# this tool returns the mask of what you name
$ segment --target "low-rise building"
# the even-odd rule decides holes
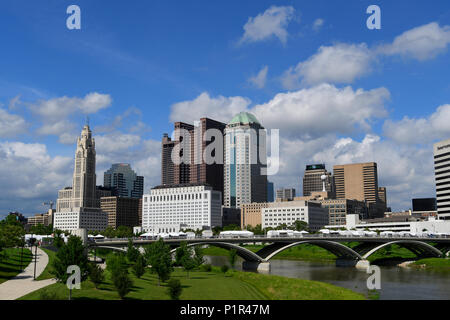
[[[87,208],[80,207],[76,208],[73,208],[69,211],[55,212],[54,224],[54,228],[65,231],[73,231],[79,229],[85,229],[89,231],[101,231],[106,229],[108,224],[108,214],[104,212],[99,208]]]
[[[255,202],[253,203],[245,204],[241,205],[241,221],[240,225],[243,230],[248,226],[255,227],[258,225],[262,225],[262,213],[261,209],[269,207],[267,202],[261,202],[259,203]]]
[[[268,207],[262,209],[262,228],[264,229],[269,227],[274,228],[284,224],[291,227],[297,220],[306,222],[311,230],[316,231],[328,224],[329,218],[328,209],[323,208],[319,202],[307,201],[290,201],[286,202],[279,202],[269,203]]]
[[[182,184],[178,185],[163,185],[151,189],[150,194],[143,195],[143,208],[142,227],[145,232],[178,232],[182,229],[210,229],[216,226],[222,226],[222,195],[220,191],[213,190],[212,187],[204,184]]]

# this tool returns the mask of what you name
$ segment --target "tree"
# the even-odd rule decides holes
[[[128,271],[125,269],[118,269],[114,271],[113,282],[116,289],[118,293],[120,298],[122,299],[130,292],[133,285],[133,281],[129,278]]]
[[[177,279],[170,279],[170,281],[168,283],[168,293],[172,300],[179,300],[182,290],[181,282]]]
[[[89,271],[88,260],[86,253],[86,249],[83,245],[81,238],[74,236],[70,236],[67,243],[60,248],[56,254],[55,260],[53,262],[53,269],[51,272],[59,282],[66,283],[69,276],[71,276],[67,272],[67,268],[72,265],[75,265],[79,267],[81,272],[81,280],[84,281],[87,277]]]
[[[136,262],[138,257],[140,256],[140,253],[138,249],[133,246],[133,242],[132,239],[130,239],[128,240],[127,257],[129,262]]]
[[[296,220],[293,225],[294,230],[299,231],[307,230],[308,226],[308,225],[305,221],[297,220]]]
[[[145,256],[147,263],[151,265],[151,271],[158,275],[158,284],[159,286],[161,281],[166,282],[170,277],[170,275],[173,271],[172,263],[172,259],[169,246],[165,244],[163,240],[159,238],[159,240],[144,248],[145,252]]]
[[[195,246],[194,249],[194,258],[196,266],[197,267],[201,266],[204,262],[205,262],[202,248],[199,246]]]
[[[193,255],[192,248],[188,247],[186,252],[185,254],[181,259],[181,263],[183,267],[187,273],[187,277],[189,278],[189,271],[193,269],[197,266],[196,261],[193,257]]]
[[[62,231],[58,229],[55,229],[53,233],[54,234],[53,245],[57,248],[59,249],[60,248],[64,245],[64,241],[62,237]]]
[[[144,258],[140,253],[135,263],[133,266],[133,271],[136,277],[139,279],[144,275],[145,271],[145,260]]]
[[[2,223],[0,226],[0,242],[2,246],[7,248],[12,247],[20,246],[22,242],[23,238],[25,234],[25,231],[20,223]]]
[[[221,267],[221,271],[225,274],[229,269],[228,265],[222,265]]]
[[[232,269],[233,268],[234,268],[235,263],[236,261],[237,255],[237,251],[235,249],[231,249],[229,252],[229,261]]]
[[[106,268],[110,274],[112,279],[113,280],[114,280],[114,276],[118,274],[118,271],[127,269],[127,265],[126,260],[124,254],[120,253],[112,253],[107,256],[106,261]]]
[[[182,258],[187,254],[188,250],[187,242],[186,241],[182,241],[180,244],[180,246],[176,249],[175,254],[175,265],[180,266],[182,265]]]
[[[224,231],[230,231],[237,230],[241,230],[240,226],[239,226],[235,224],[231,224],[229,225],[228,225],[224,227],[223,228]]]
[[[104,270],[98,265],[94,263],[90,263],[89,266],[89,278],[93,283],[96,289],[98,288],[100,284],[104,281]]]
[[[133,231],[131,227],[125,226],[119,226],[115,231],[115,236],[118,238],[132,238],[133,236]]]

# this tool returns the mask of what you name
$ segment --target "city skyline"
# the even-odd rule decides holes
[[[178,121],[190,123],[204,116],[225,123],[242,110],[253,113],[266,129],[280,129],[280,173],[269,177],[276,189],[284,187],[302,190],[301,180],[306,163],[325,163],[328,169],[339,164],[373,162],[378,163],[379,185],[387,188],[388,204],[394,210],[410,208],[411,198],[436,196],[434,182],[433,143],[450,138],[450,85],[447,80],[450,37],[449,25],[450,7],[446,1],[438,1],[431,7],[421,0],[412,5],[405,1],[380,3],[383,19],[381,31],[368,30],[365,25],[367,3],[329,4],[298,4],[263,1],[253,5],[234,2],[216,4],[214,10],[206,1],[195,4],[206,10],[199,12],[188,5],[175,22],[169,18],[173,4],[158,4],[158,11],[146,4],[136,11],[136,2],[128,6],[134,23],[130,23],[134,36],[109,21],[132,19],[114,4],[106,11],[86,1],[79,1],[85,17],[81,31],[73,34],[64,27],[65,9],[64,4],[50,5],[45,13],[38,10],[38,4],[30,4],[26,10],[13,3],[0,4],[0,26],[12,32],[1,36],[9,45],[0,64],[0,159],[4,164],[0,170],[1,193],[0,212],[19,211],[29,215],[46,211],[41,202],[57,198],[57,190],[70,185],[73,168],[73,145],[86,115],[90,116],[97,147],[97,185],[102,184],[103,172],[114,163],[128,162],[146,180],[144,192],[159,184],[161,171],[160,154],[162,133],[171,131],[172,123]],[[275,21],[272,29],[260,30],[255,20]],[[225,14],[211,24],[210,18],[218,9]],[[163,24],[159,34],[144,32],[154,29],[158,23]],[[48,65],[45,75],[33,64]],[[23,51],[34,56],[33,63],[21,55]],[[201,27],[208,23],[215,27],[209,30]],[[36,36],[38,41],[28,41],[29,36]],[[29,19],[14,20],[21,14]],[[163,19],[176,24],[173,29]],[[178,26],[186,32],[181,38]],[[417,39],[413,46],[407,39]],[[150,19],[141,18],[144,11]],[[334,67],[344,65],[344,71]]]

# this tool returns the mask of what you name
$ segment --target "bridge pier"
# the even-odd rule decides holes
[[[370,262],[369,261],[364,259],[362,260],[358,260],[342,258],[338,258],[337,260],[336,258],[336,266],[339,267],[355,267],[358,269],[365,270],[370,266]]]
[[[248,271],[256,271],[264,273],[266,273],[270,272],[270,262],[266,262],[248,261],[243,261],[242,265],[242,269]]]
[[[364,259],[365,260],[359,260],[356,264],[356,268],[359,269],[363,270],[367,270],[368,267],[370,267],[370,263],[369,261]]]

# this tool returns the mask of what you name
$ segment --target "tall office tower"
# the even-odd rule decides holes
[[[139,213],[140,203],[141,199],[128,197],[111,196],[109,197],[101,197],[101,210],[108,213],[108,226],[116,229],[120,226],[125,226],[132,227],[139,226]]]
[[[129,164],[123,163],[113,164],[111,168],[104,173],[104,187],[109,188],[113,190],[113,195],[123,197],[137,198],[141,198],[143,194],[144,177],[138,175],[134,172]]]
[[[184,184],[189,183],[190,179],[190,169],[193,157],[193,150],[192,146],[194,139],[193,133],[194,127],[195,126],[181,122],[176,122],[174,125],[175,142],[173,152],[177,154],[178,156],[175,163],[173,163],[174,167],[174,178],[172,184]],[[171,157],[172,162],[175,157]]]
[[[387,208],[387,194],[386,187],[379,187],[378,190],[378,195],[379,201],[385,205]]]
[[[253,114],[245,112],[241,112],[232,119],[227,125],[225,131],[225,154],[224,177],[224,207],[239,207],[243,204],[255,202],[263,202],[267,201],[267,176],[263,170],[267,169],[266,162],[266,139],[264,129]]]
[[[373,162],[368,163],[363,163],[340,165],[335,165],[333,168],[337,199],[346,199],[364,201],[367,205],[369,209],[369,216],[373,218],[384,216],[385,205],[379,201],[378,186],[377,164]]]
[[[95,141],[92,137],[92,133],[87,123],[82,130],[81,135],[77,140],[77,146],[75,156],[75,164],[73,177],[72,196],[72,207],[84,207],[91,208],[96,207],[96,160]]]
[[[296,196],[296,190],[293,188],[281,188],[276,191],[276,200],[279,201],[292,201]]]
[[[319,192],[323,191],[323,183],[322,176],[326,176],[325,183],[325,191],[328,191],[333,197],[335,192],[334,179],[331,173],[326,171],[325,164],[315,164],[313,165],[307,165],[305,171],[303,179],[303,196],[310,196],[312,192]]]
[[[208,163],[204,157],[205,151],[209,154],[208,146],[220,137],[221,141],[226,124],[207,118],[202,118],[193,125],[180,122],[175,122],[174,139],[169,138],[167,134],[163,135],[162,146],[162,185],[173,185],[191,183],[196,183],[207,184],[213,187],[213,190],[223,192],[223,159],[218,159],[213,163]],[[218,156],[223,153],[223,149],[211,151],[211,156],[215,157],[216,151]],[[216,133],[213,139],[208,135],[212,133]],[[175,161],[172,157],[172,153],[174,153]]]
[[[440,220],[450,220],[450,139],[449,139],[434,144],[434,156],[435,176],[436,188],[437,208],[438,216]]]
[[[162,140],[161,163],[161,185],[166,185],[173,184],[174,180],[174,164],[171,157],[175,142],[169,137],[167,133],[164,133]]]
[[[77,146],[75,156],[75,164],[72,187],[68,187],[58,191],[57,209],[54,215],[54,228],[66,231],[72,231],[83,228],[89,230],[103,230],[107,227],[108,217],[107,213],[101,211],[99,200],[97,194],[104,194],[108,191],[98,190],[96,186],[96,178],[95,169],[96,161],[95,142],[88,124],[86,124],[81,132],[81,136],[77,140]]]

